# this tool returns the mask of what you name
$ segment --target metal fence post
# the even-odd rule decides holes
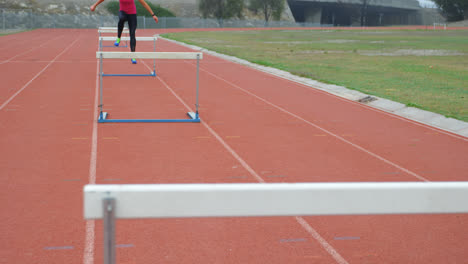
[[[29,17],[30,17],[29,21],[30,29],[33,29],[34,24],[33,21],[33,17],[32,10],[30,10]]]
[[[2,13],[3,27],[4,32],[5,30],[5,9],[2,9]]]

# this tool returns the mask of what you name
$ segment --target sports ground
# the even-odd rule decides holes
[[[0,263],[102,263],[102,221],[83,219],[83,186],[89,184],[335,182],[413,182],[466,181],[468,176],[468,138],[401,117],[288,80],[205,54],[200,63],[200,123],[97,123],[99,99],[99,62],[96,58],[98,35],[96,29],[74,29],[52,30],[43,29],[0,37],[0,147],[1,203],[2,207]],[[390,215],[205,218],[117,220],[117,263],[462,263],[468,258],[468,216],[464,214],[441,215]],[[161,59],[156,62],[156,77],[107,77],[103,78],[104,96],[103,108],[113,118],[161,118],[182,119],[195,108],[196,65],[194,61]],[[137,65],[131,65],[129,60],[105,61],[104,72],[137,74],[151,71],[153,60],[140,60]],[[158,38],[156,51],[180,52],[193,50]],[[168,30],[138,30],[140,36],[152,36]],[[138,51],[152,51],[152,44],[138,43]]]

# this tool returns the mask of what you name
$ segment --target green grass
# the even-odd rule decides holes
[[[11,31],[5,32],[0,32],[0,37],[3,36],[15,34],[29,31],[31,30],[22,30],[20,31],[13,31],[9,32]]]
[[[468,31],[381,30],[383,31],[335,30],[320,31],[316,30],[269,30],[265,31],[194,32],[172,33],[163,36],[176,40],[206,48],[221,53],[234,56],[263,65],[278,68],[300,76],[311,78],[326,83],[340,85],[369,94],[385,98],[468,122]]]

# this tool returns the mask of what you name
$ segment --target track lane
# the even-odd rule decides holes
[[[93,83],[88,81],[94,77],[95,71],[93,66],[90,71],[84,64],[67,64],[51,62],[49,66],[30,83],[22,92],[12,99],[11,105],[22,106],[15,111],[0,111],[1,128],[0,145],[3,152],[0,167],[2,181],[7,188],[1,193],[2,207],[2,216],[6,219],[1,227],[2,235],[2,263],[81,263],[83,240],[82,200],[81,195],[90,158],[82,153],[89,153],[89,143],[86,139],[89,135],[89,113],[81,108],[83,104],[88,104],[94,88]],[[74,44],[87,38],[78,34],[63,34],[64,42],[52,50],[58,58],[67,60],[70,54],[78,53],[82,56],[88,53],[87,47],[77,48]],[[76,74],[77,69],[81,74]]]
[[[442,141],[446,148],[453,150],[452,155],[448,155],[444,152],[440,153],[437,153],[436,145],[431,148],[431,146],[426,146],[431,152],[426,151],[423,146],[423,150],[426,152],[420,152],[425,154],[428,153],[428,156],[423,155],[427,163],[428,159],[434,159],[434,152],[436,155],[437,161],[442,159],[441,165],[434,160],[435,164],[429,163],[427,164],[442,167],[440,170],[442,173],[438,175],[444,180],[465,180],[466,176],[463,169],[466,163],[462,161],[464,156],[459,154],[466,153],[466,146],[462,145],[465,144],[457,138],[451,137],[445,134],[438,134],[434,135],[433,130],[425,128],[421,126],[415,126],[412,124],[408,124],[408,122],[401,122],[402,120],[391,118],[389,119],[394,119],[393,122],[399,121],[404,126],[408,126],[412,129],[418,130],[411,133],[417,134],[422,129],[424,133],[425,137],[432,135],[433,136],[438,136],[437,141]],[[414,178],[403,175],[400,175],[403,173],[396,171],[385,171],[377,174],[366,180],[377,181],[386,180],[400,180],[399,178],[400,176],[406,178],[406,180],[415,180]],[[420,217],[409,216],[410,219],[424,219],[428,226],[437,226],[438,221],[441,221],[437,219],[443,219],[452,223],[460,218],[465,220],[460,221],[466,221],[466,216],[438,216],[440,217],[432,216]],[[456,227],[448,227],[443,230],[436,229],[440,236],[444,238],[447,242],[453,241],[459,239],[463,239],[463,236],[454,231],[458,228]],[[215,69],[225,75],[229,75],[232,74],[231,81],[243,81],[249,78],[244,75],[229,69],[222,68],[220,65],[216,65],[211,69]],[[413,234],[411,231],[415,226],[411,226],[407,228],[402,228],[399,230],[401,233],[396,234],[391,238],[397,241],[404,234]],[[418,261],[424,261],[424,259],[430,260],[434,257],[431,253],[425,252],[425,256],[418,258]],[[375,223],[379,223],[379,218],[381,219],[384,217],[369,217],[367,221]],[[435,248],[439,247],[439,242],[436,240],[432,240],[429,244],[431,248]],[[413,239],[411,241],[423,240],[427,242],[427,239],[423,236],[415,236],[413,235]],[[454,259],[459,259],[462,255],[460,253],[463,251],[459,249],[454,251],[459,254],[456,256],[450,256]],[[360,168],[365,172],[372,170],[369,165]],[[269,89],[267,90],[270,91],[274,84],[261,86],[265,89]],[[228,108],[226,102],[222,102],[218,104],[224,106],[223,110],[226,110]],[[453,175],[446,175],[443,173],[447,171],[454,171]],[[387,133],[386,136],[392,139],[395,138],[392,133]],[[397,138],[396,141],[400,140],[407,141],[407,137],[404,136],[400,138]],[[393,132],[404,129],[397,127],[390,132]],[[387,258],[385,256],[379,255],[378,259],[382,260]],[[262,137],[267,134],[257,130],[257,133],[262,135]],[[249,84],[244,86],[251,88],[255,85]],[[213,84],[211,85],[216,86],[220,88],[224,86],[220,84],[215,85]],[[245,115],[249,115],[249,111],[242,111]],[[253,126],[252,123],[256,121],[250,120],[249,126]],[[387,126],[383,129],[390,129],[394,126]],[[234,129],[242,130],[240,125]],[[398,225],[401,221],[395,221],[394,224]],[[429,251],[432,252],[436,252],[441,253],[440,250]],[[265,114],[258,115],[262,118],[266,116]],[[359,111],[366,108],[357,107]],[[447,231],[449,234],[442,234],[443,231]],[[250,107],[246,107],[242,109],[253,109]],[[223,115],[224,117],[229,115],[224,112]],[[444,258],[439,255],[434,258]],[[232,96],[223,95],[232,99]],[[444,161],[449,163],[449,165],[444,164]],[[376,111],[370,111],[375,115]],[[254,142],[258,145],[258,139]],[[232,103],[238,106],[241,104]],[[340,115],[341,114],[347,111],[341,111]],[[387,142],[394,142],[388,139]],[[266,151],[269,155],[272,152]],[[210,91],[211,92],[215,91],[212,88]],[[433,142],[433,140],[428,140],[428,142]],[[361,227],[365,227],[365,225],[361,224]],[[238,76],[242,76],[244,78],[239,78]],[[355,107],[356,107],[356,104],[351,104]],[[407,150],[404,147],[403,152]],[[418,221],[412,221],[413,224]],[[252,159],[246,158],[247,161]],[[297,133],[296,129],[293,133]],[[430,178],[434,178],[433,174]],[[228,130],[233,132],[233,129]],[[415,245],[413,242],[412,244],[414,247]],[[260,113],[255,111],[251,112]],[[209,56],[205,56],[206,59]],[[221,98],[220,94],[218,98]],[[272,116],[278,116],[273,114]],[[379,118],[383,118],[380,115]],[[449,147],[445,145],[447,143]],[[241,156],[245,156],[242,153]],[[324,180],[327,177],[323,177]],[[306,218],[309,220],[312,218]],[[209,108],[211,107],[204,105]],[[238,117],[241,118],[246,118],[244,117]],[[427,174],[432,174],[430,173],[424,173]],[[234,146],[235,150],[237,148]],[[206,63],[206,60],[203,62]],[[248,151],[243,152],[247,153]],[[206,97],[203,99],[207,99]],[[327,180],[331,178],[327,178]],[[323,100],[322,98],[319,99]],[[248,72],[248,70],[245,71]],[[264,81],[264,79],[261,80]],[[252,82],[252,80],[249,81]],[[225,92],[225,90],[222,91]],[[366,113],[363,114],[366,115]],[[390,241],[390,239],[387,240]]]
[[[345,115],[349,111],[357,111],[352,106],[339,113],[322,113],[320,104],[324,99],[329,107],[342,104],[302,90],[277,81],[270,83],[267,75],[258,76],[258,71],[245,70],[245,75],[238,75],[239,70],[206,57],[202,60],[201,85],[201,115],[203,122],[243,160],[243,164],[202,124],[98,124],[97,183],[240,182],[256,182],[255,173],[267,182],[389,180],[415,180],[404,172],[394,170],[378,160],[370,160],[366,155],[331,136],[323,136],[320,130],[297,120],[292,121],[291,116],[230,86],[229,82],[248,90],[271,102],[307,119],[324,116],[325,121]],[[63,206],[81,207],[81,186],[68,186],[52,183],[61,178],[56,175],[46,178],[48,169],[79,176],[83,184],[89,181],[93,101],[96,84],[96,63],[93,59],[97,44],[97,32],[83,30],[83,41],[76,43],[78,50],[70,50],[63,54],[63,62],[75,61],[76,64],[55,62],[14,101],[36,101],[23,113],[1,112],[1,127],[19,133],[5,137],[1,144],[9,150],[24,143],[25,138],[30,140],[32,153],[22,150],[12,151],[7,166],[2,165],[2,171],[17,171],[7,178],[13,191],[23,184],[38,184],[40,191],[17,199],[20,203],[8,219],[12,231],[5,231],[8,248],[7,258],[21,262],[42,261],[46,263],[82,263],[86,228],[80,211],[69,211]],[[123,263],[164,261],[171,263],[214,262],[231,263],[285,263],[337,263],[335,259],[293,218],[185,219],[118,221],[118,260]],[[380,262],[397,262],[426,263],[432,261],[446,260],[455,262],[466,257],[467,248],[459,242],[465,239],[466,216],[443,216],[394,216],[304,217],[305,221],[349,263]],[[107,79],[107,106],[112,107],[111,115],[134,116],[161,114],[185,115],[186,109],[168,90],[167,85],[191,107],[194,101],[194,68],[191,62],[179,64],[162,61],[158,63],[158,78],[136,81]],[[367,129],[357,129],[352,137],[345,121],[319,124],[333,133],[376,151],[383,151],[374,144],[365,145]],[[48,220],[31,233],[18,220],[24,215],[26,219],[40,218],[50,209],[55,219],[64,219],[63,224]],[[92,254],[96,263],[102,261],[102,224],[97,220]],[[453,170],[439,164],[429,164],[439,170],[430,180],[437,178],[446,172],[455,173],[464,166],[455,158]],[[85,144],[69,145],[56,138],[82,132],[87,136],[75,136],[77,140],[90,140]],[[53,249],[42,249],[34,243],[24,243],[24,237],[45,237]],[[48,202],[26,214],[21,210],[27,201],[34,201],[43,196]],[[158,50],[182,51],[186,48],[158,41]],[[56,74],[62,72],[79,72],[80,76],[57,81]],[[392,134],[385,130],[399,131],[393,125],[381,130],[379,137],[390,140]],[[68,242],[67,238],[73,237],[74,249],[58,248],[58,242]],[[38,158],[33,155],[43,150],[60,153]],[[280,96],[285,87],[299,98]],[[317,107],[309,103],[293,104],[304,99],[317,100]],[[118,62],[115,68],[125,70],[133,65]],[[433,150],[429,147],[427,162],[434,161]],[[379,119],[363,110],[358,110],[359,115]],[[71,116],[77,120],[76,127],[66,124]],[[56,163],[60,159],[74,160],[73,164]],[[23,160],[31,160],[31,168],[24,168]],[[32,166],[38,177],[23,178],[31,174]],[[456,144],[443,139],[441,146]],[[398,150],[390,149],[389,155],[398,155]],[[396,137],[403,146],[407,139]],[[248,83],[238,82],[240,77],[248,79]],[[419,169],[408,160],[408,167]],[[30,248],[23,255],[19,248]],[[54,127],[52,136],[46,126]],[[20,122],[31,118],[36,122]],[[62,217],[63,212],[71,213],[66,217]],[[219,75],[229,83],[212,75]],[[10,191],[7,197],[16,197]],[[67,84],[71,88],[62,91]]]
[[[236,140],[236,136],[223,135],[220,139],[201,124],[101,124],[99,128],[99,135],[97,169],[97,183],[184,183],[207,182],[255,182],[244,164],[220,144],[219,140],[230,144],[229,140]],[[118,257],[123,261],[132,257],[142,262],[152,262],[163,259],[173,263],[199,261],[236,263],[249,260],[253,251],[258,261],[279,263],[291,258],[291,251],[295,258],[303,259],[301,254],[297,255],[293,246],[280,244],[280,240],[298,236],[302,238],[308,236],[307,232],[298,225],[294,218],[272,219],[256,219],[251,218],[239,220],[220,219],[186,220],[191,224],[177,224],[175,230],[165,223],[164,228],[154,229],[146,221],[146,227],[140,226],[139,221],[127,224],[123,220],[118,226],[118,237],[129,238],[120,243],[136,245],[133,247],[118,250]],[[195,71],[182,62],[172,62],[162,59],[158,64],[158,75],[156,79],[147,77],[138,79],[138,86],[128,84],[135,78],[108,78],[103,85],[111,88],[106,89],[107,100],[113,107],[111,116],[124,114],[128,116],[139,111],[139,115],[147,115],[146,108],[151,105],[154,113],[185,113],[184,104],[190,106],[194,103]],[[326,262],[333,261],[332,257],[326,253],[316,241],[300,244],[310,252],[316,252],[314,257]],[[241,228],[258,243],[244,245],[237,242],[222,241],[226,238],[238,235]],[[101,260],[102,247],[101,242],[102,228],[99,222],[96,228],[96,263]],[[289,236],[262,228],[269,222],[272,222],[290,231]],[[166,242],[169,237],[180,242],[178,249],[172,248],[174,244],[162,243],[152,246],[154,236]],[[167,76],[166,65],[172,73],[183,72],[183,76]],[[110,66],[123,69],[130,67],[125,62]],[[225,229],[226,222],[233,226],[223,233],[212,231]],[[134,235],[135,229],[145,229],[145,235]],[[172,92],[184,98],[184,103],[177,102]],[[228,258],[229,249],[239,253]],[[147,88],[150,84],[152,88],[142,93],[139,87]],[[270,247],[283,248],[269,252]],[[132,250],[136,253],[123,253]]]

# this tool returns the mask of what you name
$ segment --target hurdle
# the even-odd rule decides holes
[[[156,61],[157,60],[153,59],[153,70],[151,73],[147,74],[103,74],[103,76],[152,76],[152,77],[156,76]],[[153,41],[153,50],[155,53],[156,49],[156,44],[157,36],[152,36],[150,37],[135,37],[137,41]],[[102,46],[102,42],[105,41],[112,41],[116,39],[113,37],[99,37],[99,51],[102,51],[102,48],[106,46]],[[126,40],[124,41],[130,40],[130,37],[122,37],[121,40]]]
[[[98,30],[115,30],[114,34],[116,32],[117,28],[118,27],[99,27]],[[124,27],[124,30],[128,30],[128,28],[126,27]]]
[[[433,23],[433,30],[436,30],[436,26],[437,27],[439,26],[444,28],[444,30],[447,30],[447,24],[443,23]]]
[[[199,110],[199,61],[203,57],[201,52],[109,52],[97,51],[95,57],[99,59],[100,71],[99,76],[100,80],[99,85],[100,111],[98,119],[98,123],[105,123],[114,122],[125,123],[132,122],[130,123],[141,122],[148,123],[152,122],[161,123],[165,122],[176,123],[200,123]],[[108,119],[108,113],[103,111],[103,59],[129,59],[127,58],[150,59],[169,59],[196,60],[196,95],[195,112],[187,112],[189,119]]]
[[[99,37],[102,37],[101,33],[117,33],[118,31],[117,27],[99,27],[98,30]],[[129,29],[125,27],[124,28],[122,32],[122,33],[129,34]],[[118,46],[122,48],[126,48],[128,47],[128,43],[127,41],[125,46]],[[110,46],[102,46],[105,47],[116,47],[112,45],[113,46],[108,45]],[[115,38],[112,39],[115,40]]]
[[[83,190],[84,196],[84,219],[103,219],[104,229],[104,264],[115,264],[115,219],[219,217],[248,217],[293,216],[344,215],[419,214],[439,214],[468,213],[468,182],[405,182],[363,183],[257,183],[235,184],[164,184],[120,185],[86,185]]]
[[[118,31],[117,27],[100,27],[99,26],[98,31],[100,37],[102,33],[117,33]],[[129,29],[125,27],[122,32],[128,34],[129,34]]]

